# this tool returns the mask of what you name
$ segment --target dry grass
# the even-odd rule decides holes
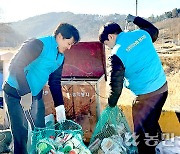
[[[159,36],[157,41],[155,42],[159,42],[162,43],[161,40],[162,42],[162,38],[166,43],[166,41],[171,40],[175,41],[177,42],[179,37],[180,31],[180,18],[171,18],[164,20],[160,22],[155,23],[155,25],[159,30]],[[168,40],[165,40],[166,39]]]
[[[173,56],[161,56],[162,63],[166,73],[167,77],[168,84],[169,90],[169,94],[166,103],[164,107],[166,110],[170,110],[180,112],[180,53],[179,55]]]

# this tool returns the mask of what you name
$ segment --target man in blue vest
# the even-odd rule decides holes
[[[137,137],[138,150],[140,154],[155,154],[155,147],[161,139],[161,130],[157,120],[159,120],[162,108],[166,100],[168,93],[167,83],[166,78],[161,62],[153,44],[156,40],[159,32],[157,28],[149,22],[139,17],[128,15],[126,19],[128,22],[132,22],[137,25],[141,29],[133,30],[134,31],[123,32],[119,25],[113,22],[109,22],[102,27],[99,32],[99,40],[113,50],[110,59],[111,63],[110,86],[111,90],[108,99],[108,103],[110,107],[114,107],[117,103],[122,91],[123,85],[129,89],[135,94],[136,98],[133,102],[132,112],[133,116],[134,130],[138,138]]]
[[[33,121],[34,126],[39,127],[45,127],[45,109],[44,104],[42,100],[42,90],[45,84],[48,82],[53,99],[56,111],[56,117],[58,122],[62,119],[61,114],[62,116],[61,110],[64,109],[64,105],[61,88],[61,76],[63,67],[64,59],[64,52],[70,49],[73,44],[77,43],[80,39],[79,32],[74,26],[67,23],[61,23],[57,28],[52,36],[42,37],[25,41],[19,50],[19,51],[12,60],[9,67],[9,74],[3,86],[4,94],[5,101],[7,105],[11,123],[11,127],[14,140],[14,154],[27,154],[27,147],[28,131],[27,120],[21,105],[27,104],[28,102],[32,101],[31,109],[30,110]]]

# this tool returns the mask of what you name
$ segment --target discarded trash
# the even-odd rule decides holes
[[[176,136],[176,137],[165,140],[160,142],[156,147],[156,154],[179,154],[180,152],[180,136]]]
[[[6,153],[10,152],[10,145],[12,141],[12,135],[10,129],[5,129],[7,130],[0,130],[0,153]]]
[[[137,154],[137,148],[133,134],[131,132],[125,117],[123,113],[117,106],[113,108],[109,107],[106,107],[104,111],[102,112],[98,122],[94,130],[94,132],[91,139],[90,144],[88,147],[93,154],[99,153],[104,154]]]
[[[86,147],[82,139],[82,127],[76,123],[70,120],[66,120],[62,122],[55,124],[54,127],[52,127],[40,128],[33,132],[32,139],[32,145],[31,150],[36,149],[36,152],[39,154],[85,154],[91,154],[90,150]]]
[[[75,153],[82,154],[91,154],[90,150],[85,146],[82,140],[83,139],[78,137],[80,136],[79,134],[77,135],[69,134],[65,132],[63,132],[55,138],[51,137],[50,138],[46,138],[39,140],[39,141],[36,146],[36,151],[37,149],[38,154],[44,154],[51,153],[56,154],[60,152],[64,154],[77,154]]]

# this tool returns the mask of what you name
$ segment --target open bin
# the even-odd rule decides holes
[[[107,104],[106,93],[106,70],[104,46],[99,42],[80,42],[73,46],[70,50],[65,53],[65,61],[63,69],[62,78],[61,82],[62,86],[63,97],[65,105],[67,119],[73,120],[82,126],[84,134],[84,141],[88,143],[89,142],[95,126],[103,106]],[[53,102],[52,98],[47,85],[46,85],[44,89],[44,99],[46,110],[46,114],[54,113],[55,109],[54,111],[52,104],[48,102]]]

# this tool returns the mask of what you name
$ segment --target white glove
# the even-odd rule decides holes
[[[21,96],[21,101],[19,102],[23,105],[27,105],[26,104],[32,103],[32,94],[31,93],[29,93],[27,94],[23,95],[25,96]]]
[[[56,118],[57,122],[60,122],[66,119],[65,110],[64,105],[59,105],[61,106],[58,106],[55,108],[56,112]]]
[[[137,16],[134,16],[130,14],[128,14],[125,20],[129,23],[129,22],[133,22],[136,17]]]

